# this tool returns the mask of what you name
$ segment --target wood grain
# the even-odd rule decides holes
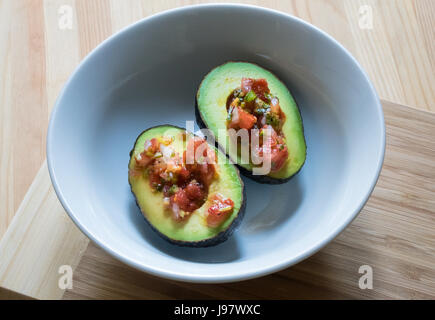
[[[88,238],[81,233],[66,214],[57,198],[50,181],[46,162],[44,162],[5,234],[0,242],[0,287],[31,297],[41,299],[58,299],[62,297],[64,291],[59,288],[58,282],[60,277],[59,268],[65,264],[75,268],[79,262],[81,257],[89,242]]]
[[[109,0],[0,0],[0,240],[12,224],[15,214],[23,211],[19,206],[36,173],[40,172],[39,183],[48,177],[46,169],[40,169],[45,157],[45,138],[49,113],[63,85],[80,60],[99,43],[113,33],[133,22],[160,11],[186,5],[200,3],[205,1]],[[279,1],[262,0],[245,2],[279,10],[301,17],[328,32],[349,49],[367,71],[381,97],[424,110],[435,111],[435,78],[435,43],[434,38],[435,2],[431,0],[287,0]],[[360,6],[369,4],[374,12],[374,29],[364,30],[359,27]],[[73,21],[71,29],[60,29],[59,24],[61,6],[68,6],[72,9]],[[393,169],[390,188],[380,189],[395,200],[405,196],[391,186],[395,183],[406,184],[406,175],[401,181],[395,178]],[[48,255],[52,261],[58,261],[55,251],[62,248],[62,244],[52,245]],[[57,227],[68,235],[70,228],[68,219],[58,219],[66,224]],[[41,284],[42,269],[37,271],[32,283]],[[35,287],[28,290],[40,298],[46,294]],[[32,187],[29,199],[37,198],[38,187]],[[434,202],[424,202],[427,207],[418,209],[429,211]],[[399,165],[407,165],[412,159],[413,153]],[[426,184],[419,180],[421,190],[425,190]],[[415,200],[411,194],[403,202]],[[74,262],[74,253],[70,252],[71,257],[66,256]],[[54,239],[62,241],[59,233]],[[26,288],[20,284],[15,288]],[[422,176],[429,173],[419,172]],[[391,244],[398,245],[390,239]]]
[[[32,300],[32,298],[20,294],[13,291],[8,290],[3,288],[0,288],[0,300]]]
[[[384,101],[383,105],[387,127],[387,145],[384,165],[377,185],[370,199],[355,221],[334,241],[314,256],[291,268],[266,277],[237,283],[216,285],[188,284],[160,279],[141,273],[112,258],[91,242],[74,274],[74,289],[65,293],[64,299],[147,299],[151,298],[176,299],[315,299],[435,299],[435,139],[435,115]],[[359,275],[358,270],[361,265],[372,266],[374,277],[373,290],[361,290],[358,285]]]
[[[0,2],[0,126],[0,238],[4,233],[45,157],[45,141],[48,113],[45,86],[45,54],[42,3],[38,1],[4,1]],[[30,147],[32,156],[28,157]]]
[[[76,266],[89,241],[66,216],[53,191],[45,162],[44,162],[20,207],[16,210],[10,197],[14,194],[14,185],[6,175],[0,175],[0,198],[10,201],[0,201],[0,286],[34,298],[60,298],[63,294],[57,283],[59,276],[58,269],[62,265]],[[90,11],[96,20],[106,21],[103,8],[108,2],[79,1],[68,0],[62,1],[46,1],[43,6],[35,7],[40,1],[32,2],[28,10],[36,10],[38,16],[43,18],[46,26],[44,30],[45,38],[41,39],[33,38],[34,43],[47,48],[48,52],[43,61],[34,61],[44,66],[45,72],[40,72],[39,76],[44,78],[45,91],[40,94],[48,101],[37,106],[42,109],[41,115],[45,117],[39,121],[30,113],[24,120],[33,121],[37,124],[43,123],[43,127],[38,129],[43,137],[41,162],[34,165],[27,163],[28,167],[19,170],[9,169],[9,161],[0,162],[0,169],[12,176],[23,177],[41,164],[45,157],[45,139],[48,116],[62,87],[74,69],[89,51],[110,35],[111,31],[107,28],[94,32],[88,37],[79,37],[77,19],[84,19]],[[60,6],[78,7],[73,16],[73,29],[58,28],[59,10]],[[0,136],[0,147],[12,145],[13,139],[5,134]],[[5,124],[7,130],[11,121],[21,124],[16,118],[5,116],[0,118]],[[29,145],[26,141],[22,144],[20,139],[15,139],[21,147]],[[5,104],[5,112],[10,111],[14,106]],[[13,152],[5,150],[4,155],[13,156]],[[28,154],[20,150],[25,160]],[[16,8],[26,7],[23,3]],[[0,13],[7,13],[7,10],[0,10]],[[53,234],[46,233],[53,228]],[[43,252],[44,259],[38,259]],[[21,187],[20,190],[25,190],[29,187]],[[16,85],[23,86],[17,80]],[[84,25],[92,25],[89,21]],[[19,281],[11,280],[18,277]],[[10,64],[15,61],[5,61]],[[15,98],[20,103],[20,97]],[[81,35],[85,34],[82,29]]]

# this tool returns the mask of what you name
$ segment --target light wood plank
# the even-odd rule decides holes
[[[74,11],[76,0],[66,0],[61,2],[51,0],[44,2],[45,33],[46,59],[46,87],[48,104],[47,105],[49,114],[53,107],[58,96],[61,90],[75,68],[79,63],[82,57],[79,48],[79,31],[76,11]],[[72,21],[71,24],[71,29],[63,24],[60,24],[60,19],[67,18],[69,14],[68,9],[70,9]]]
[[[0,74],[1,78],[0,85],[0,239],[6,231],[15,212],[14,200],[13,150],[12,145],[12,103],[11,98],[12,88],[10,54],[10,35],[9,31],[11,22],[11,2],[0,2]]]
[[[431,64],[432,70],[435,70],[435,2],[431,0],[421,0],[414,3],[417,20],[420,29],[420,33],[423,35],[425,44],[425,51],[428,52],[429,58]]]
[[[16,0],[18,1],[1,1],[0,6],[0,115],[0,148],[1,152],[0,159],[0,238],[1,238],[45,157],[45,147],[46,125],[48,116],[45,86],[45,57],[42,2],[37,0],[31,1]]]
[[[364,1],[360,0],[349,0],[345,2],[345,9],[349,22],[349,26],[355,47],[355,50],[350,50],[365,69],[371,79],[374,83],[379,95],[384,99],[396,102],[402,102],[407,101],[403,92],[403,88],[397,66],[393,58],[395,54],[386,29],[381,19],[382,15],[379,3],[375,0]],[[359,8],[364,5],[368,5],[372,8],[373,18],[373,29],[360,29],[359,22],[361,16],[359,12]]]
[[[110,2],[106,0],[95,0],[91,1],[85,0],[76,0],[76,8],[79,32],[80,36],[80,48],[81,56],[84,57],[100,43],[112,34]]]
[[[130,24],[139,20],[145,16],[142,5],[146,5],[146,3],[142,4],[140,1],[132,0],[120,1],[114,0],[110,0],[110,8],[112,27],[112,32],[114,33],[129,25]]]
[[[0,300],[31,300],[33,299],[28,297],[17,293],[3,288],[0,288]]]
[[[69,265],[74,269],[78,263],[89,241],[75,226],[65,213],[56,196],[49,177],[46,163],[45,161],[36,177],[0,243],[0,287],[31,297],[39,299],[57,299],[63,296],[63,290],[57,285],[60,277],[59,268],[63,265]]]

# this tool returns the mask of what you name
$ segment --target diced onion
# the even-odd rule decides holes
[[[179,206],[175,203],[173,203],[172,206],[172,210],[174,219],[176,220],[180,219],[180,211]]]
[[[274,96],[271,100],[271,104],[275,106],[278,105],[279,102],[277,98],[275,97]]]
[[[264,115],[261,120],[261,124],[263,127],[266,123],[266,118]]]
[[[150,148],[152,144],[150,140],[146,140],[145,144],[144,145],[144,150],[146,151]]]
[[[174,152],[174,150],[170,147],[163,145],[165,144],[160,144],[160,150],[162,154],[165,159],[170,159],[172,156]]]
[[[239,114],[238,109],[237,107],[233,109],[232,117],[232,121],[233,123],[237,123],[239,119]]]

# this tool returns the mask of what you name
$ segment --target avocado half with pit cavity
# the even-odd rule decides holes
[[[210,149],[216,151],[216,168],[217,176],[209,186],[207,199],[202,206],[194,211],[186,218],[181,221],[174,220],[171,214],[165,207],[162,193],[152,189],[146,173],[138,175],[129,175],[129,183],[137,204],[146,220],[153,230],[163,238],[171,243],[181,246],[196,247],[206,247],[216,245],[228,239],[240,224],[244,214],[246,199],[243,182],[240,177],[238,169],[226,159],[225,155],[209,143]],[[185,129],[169,125],[162,125],[147,129],[139,135],[130,154],[129,171],[135,168],[135,158],[145,150],[145,141],[164,136],[174,138],[171,147],[181,155],[186,148]],[[211,196],[218,193],[226,198],[230,198],[235,204],[232,212],[218,227],[209,227],[205,219],[211,200]]]
[[[301,169],[306,159],[306,145],[304,135],[302,119],[297,105],[286,86],[273,74],[269,71],[255,64],[244,62],[228,62],[215,68],[205,76],[197,92],[195,113],[197,121],[200,127],[207,127],[212,133],[222,150],[226,146],[225,150],[230,159],[237,164],[244,175],[260,183],[279,184],[287,181]],[[229,149],[230,139],[228,134],[222,138],[218,133],[220,129],[226,130],[227,109],[226,107],[227,99],[234,89],[240,87],[242,78],[266,79],[271,93],[279,99],[279,103],[282,111],[286,117],[282,129],[289,152],[289,155],[284,166],[278,172],[272,172],[267,175],[253,175],[253,167],[251,163],[246,164],[242,163],[240,155]],[[219,139],[226,139],[226,141],[220,141]]]

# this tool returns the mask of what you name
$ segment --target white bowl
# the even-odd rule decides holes
[[[385,146],[385,129],[382,109],[376,93],[366,74],[352,56],[338,43],[324,32],[297,18],[275,11],[253,6],[224,4],[183,7],[155,15],[134,24],[104,41],[81,63],[64,88],[52,112],[47,141],[47,157],[51,178],[58,197],[71,218],[86,235],[113,256],[138,269],[161,277],[193,282],[227,282],[258,277],[290,266],[313,254],[333,239],[354,219],[365,203],[375,185],[382,165]],[[127,178],[129,153],[138,134],[148,127],[166,123],[183,126],[186,120],[194,120],[195,93],[204,75],[214,67],[230,60],[242,60],[256,63],[272,71],[286,84],[298,103],[304,123],[307,148],[307,160],[300,173],[284,185],[262,185],[246,179],[247,199],[246,215],[239,230],[226,243],[210,248],[182,248],[167,243],[152,231],[144,221],[130,191]]]

